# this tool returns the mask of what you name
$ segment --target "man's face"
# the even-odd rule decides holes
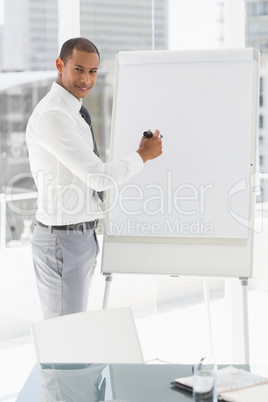
[[[88,94],[95,84],[97,78],[97,74],[99,63],[99,58],[97,53],[89,53],[75,49],[74,48],[72,56],[64,66],[63,62],[59,57],[56,61],[56,65],[58,70],[58,76],[57,83],[64,87],[68,91],[74,96],[78,99],[85,98]]]

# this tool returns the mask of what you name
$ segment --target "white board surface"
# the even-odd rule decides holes
[[[155,160],[146,163],[142,172],[120,187],[110,191],[107,198],[108,210],[104,242],[102,272],[133,272],[228,276],[250,276],[251,266],[252,227],[255,195],[252,191],[252,178],[256,168],[257,111],[258,101],[258,52],[252,49],[222,50],[120,52],[117,59],[117,74],[113,113],[111,149],[112,160],[119,160],[136,150],[141,134],[148,129],[159,129],[163,136],[163,155]],[[122,261],[118,262],[118,255],[122,256]]]

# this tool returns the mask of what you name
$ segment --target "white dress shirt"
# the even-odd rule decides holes
[[[96,192],[106,190],[129,179],[129,178],[143,169],[143,162],[139,154],[135,152],[122,160],[105,164],[94,154],[92,135],[88,125],[79,113],[81,104],[79,100],[57,83],[53,83],[51,90],[38,104],[29,119],[26,131],[26,138],[29,154],[31,170],[38,190],[37,211],[36,216],[37,220],[47,225],[64,225],[89,221],[101,218],[102,214],[99,204],[99,199]]]

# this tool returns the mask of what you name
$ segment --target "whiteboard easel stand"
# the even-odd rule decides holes
[[[103,304],[102,308],[105,309],[107,309],[108,304],[108,300],[110,292],[110,290],[112,279],[112,275],[108,273],[109,274],[105,274],[106,277],[105,278],[106,283],[105,284],[105,289],[104,293]]]
[[[244,344],[244,352],[245,364],[249,365],[250,364],[249,343],[249,335],[248,314],[248,278],[241,277],[240,279],[242,288],[242,298],[243,318],[243,324]]]
[[[243,364],[250,366],[249,337],[249,331],[248,308],[248,277],[239,277],[240,285],[230,277],[230,280],[226,279],[225,284],[226,319],[227,328],[229,329],[227,335],[232,352],[230,358],[235,363],[239,363],[243,355]],[[239,339],[243,338],[243,344]],[[239,292],[240,297],[236,298]]]
[[[109,222],[123,223],[120,240],[113,230],[108,230],[103,251],[102,266],[102,273],[109,276],[107,283],[104,301],[104,308],[107,304],[112,273],[130,273],[182,275],[200,275],[204,278],[212,276],[217,266],[217,277],[236,278],[247,278],[251,276],[252,264],[252,236],[248,230],[254,220],[253,197],[251,191],[252,179],[256,170],[257,112],[259,85],[259,52],[252,48],[231,50],[227,49],[193,51],[167,51],[119,52],[117,59],[117,69],[112,124],[111,147],[111,160],[119,160],[132,152],[132,141],[134,134],[148,123],[143,119],[144,107],[140,99],[155,91],[155,81],[161,72],[169,70],[168,81],[157,101],[148,103],[147,116],[157,116],[156,124],[171,135],[162,162],[150,168],[138,180],[135,176],[128,181],[128,189],[136,189],[137,179],[140,187],[147,189],[152,180],[160,189],[167,189],[172,195],[172,189],[181,190],[181,181],[177,175],[170,176],[170,172],[184,171],[184,181],[197,190],[204,182],[204,173],[206,178],[206,183],[213,183],[213,199],[219,201],[206,204],[210,208],[202,218],[215,228],[214,237],[201,247],[198,241],[181,241],[178,247],[177,242],[168,240],[165,229],[167,223],[173,221],[170,212],[175,212],[174,221],[182,215],[184,223],[192,224],[192,219],[187,220],[183,211],[178,216],[178,211],[167,208],[157,221],[161,230],[156,243],[152,241],[150,234],[147,242],[140,241],[140,234],[134,223],[135,232],[130,234],[128,230],[129,215],[118,204],[110,210],[107,223],[109,229]],[[178,93],[182,94],[179,102],[186,107],[182,116],[188,116],[188,110],[192,110],[194,97],[199,118],[188,128],[189,119],[177,119],[174,110],[159,100],[169,98],[175,100],[169,104],[178,104]],[[248,350],[246,286],[247,281],[243,280],[244,337],[241,330],[241,309],[238,313],[240,318],[234,324],[240,323],[239,331],[246,344],[239,342],[234,354],[244,346]],[[224,99],[224,108],[216,107],[212,114],[216,122],[224,120],[225,126],[217,125],[217,137],[214,125],[209,131],[207,121],[203,119],[209,107],[212,112],[216,99]],[[192,142],[200,140],[199,132],[203,130],[207,134],[202,140],[202,152],[186,152],[187,160],[184,152],[192,149]],[[202,166],[205,159],[207,167],[211,165],[214,169],[197,172],[190,169],[193,164]],[[139,224],[148,224],[148,218],[145,207],[139,216]],[[125,141],[125,128],[131,120],[133,132],[129,133],[130,141]],[[236,155],[241,151],[241,140],[244,145],[243,159],[238,166]],[[243,118],[234,112],[236,103],[242,106]],[[180,132],[188,132],[189,136],[175,136],[173,126]],[[230,153],[230,141],[232,145],[232,156],[226,165],[225,153]],[[203,98],[204,87],[211,90],[207,93],[205,104],[199,101]],[[142,92],[137,93],[134,77],[138,78]],[[165,256],[168,253],[171,263],[167,273]],[[176,260],[180,258],[183,270],[179,272]],[[114,268],[113,263],[115,254],[121,256]],[[140,120],[132,117],[134,107]],[[219,139],[225,138],[221,143],[221,153],[218,152]],[[149,264],[141,257],[151,255]],[[232,307],[228,312],[228,318],[234,316]],[[227,216],[226,224],[222,225],[222,216]],[[244,220],[242,216],[251,217],[250,222]],[[116,196],[116,192],[111,192],[111,201]],[[243,302],[241,297],[240,303],[234,303],[234,309]],[[188,80],[193,91],[189,91]],[[216,239],[227,239],[223,243]],[[229,127],[227,137],[225,127]],[[163,173],[163,165],[168,166]],[[200,70],[200,61],[204,68]],[[229,202],[226,207],[226,196]],[[130,195],[135,197],[133,190]],[[129,255],[134,256],[129,261]],[[182,152],[178,158],[178,151]],[[245,114],[249,120],[244,119]]]
[[[204,299],[205,301],[207,315],[208,331],[209,340],[210,352],[210,356],[214,357],[213,337],[212,334],[211,315],[210,303],[209,288],[208,281],[205,277],[203,280]]]

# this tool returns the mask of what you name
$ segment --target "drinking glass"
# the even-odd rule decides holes
[[[196,402],[217,402],[217,391],[216,376],[217,366],[213,358],[204,358],[197,364],[193,368],[194,372],[193,379],[193,400]]]

